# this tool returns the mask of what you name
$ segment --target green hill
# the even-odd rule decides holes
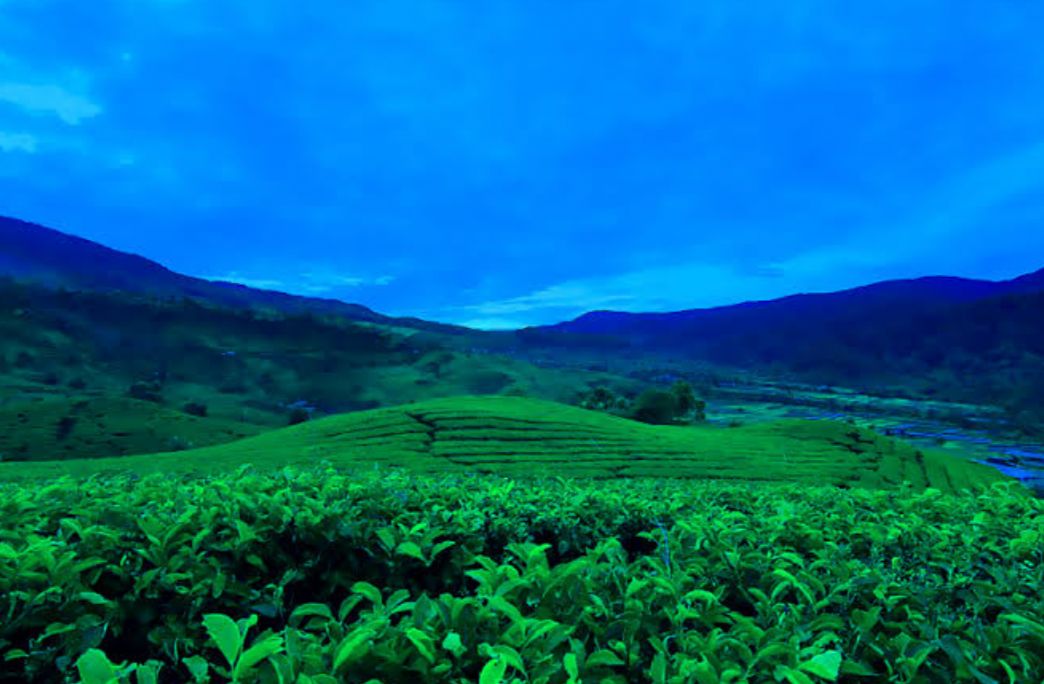
[[[424,472],[471,471],[519,476],[638,477],[671,477],[744,481],[774,481],[858,487],[891,488],[907,482],[918,488],[933,487],[946,491],[1003,479],[994,470],[942,454],[920,452],[910,445],[841,423],[789,421],[738,428],[652,426],[550,402],[511,397],[466,397],[431,401],[331,417],[222,445],[183,452],[68,462],[0,464],[0,478],[66,474],[81,475],[110,471],[156,472],[227,471],[245,464],[267,467],[328,461],[336,465],[393,464]]]
[[[211,417],[272,427],[286,426],[293,405],[313,407],[316,415],[334,414],[441,397],[474,394],[516,394],[566,402],[595,383],[634,393],[642,387],[642,382],[581,370],[545,369],[517,360],[447,347],[439,336],[411,329],[348,321],[333,316],[297,315],[219,307],[188,300],[166,300],[113,293],[59,291],[0,279],[0,403],[43,398],[75,398],[85,394],[123,397],[138,385],[149,398],[171,408],[193,402],[205,405]],[[154,444],[144,451],[161,451],[163,444]]]
[[[62,460],[145,453],[158,450],[171,451],[231,442],[261,432],[261,427],[220,419],[194,416],[149,402],[125,398],[101,397],[84,397],[25,402],[0,407],[0,460],[14,461]]]

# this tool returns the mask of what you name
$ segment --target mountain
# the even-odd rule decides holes
[[[835,323],[868,322],[880,317],[912,316],[947,307],[1005,295],[1028,294],[1044,291],[1044,270],[1012,280],[999,282],[949,277],[932,277],[884,282],[833,293],[795,295],[774,300],[744,303],[729,306],[664,313],[630,313],[607,311],[590,312],[572,321],[536,329],[551,332],[578,334],[623,336],[632,341],[649,342],[656,345],[678,342],[706,343],[708,337],[720,338],[751,330],[765,332],[767,325],[820,325],[827,321]],[[687,336],[688,340],[674,340],[675,335]]]
[[[801,295],[724,307],[664,313],[593,312],[566,323],[515,332],[519,347],[583,359],[596,353],[606,358],[637,358],[683,369],[696,362],[760,372],[777,377],[842,386],[911,391],[952,399],[1000,404],[1044,426],[1044,270],[1007,281],[998,282],[945,277],[935,277],[885,282],[835,293]]]
[[[395,318],[379,314],[364,306],[331,299],[298,296],[225,282],[205,280],[176,273],[149,259],[115,250],[91,241],[36,224],[12,218],[0,217],[0,274],[45,286],[104,292],[120,292],[162,298],[189,298],[209,302],[220,306],[268,309],[291,314],[309,313],[341,316],[354,321],[374,322],[448,333],[458,332],[460,328],[409,318]]]

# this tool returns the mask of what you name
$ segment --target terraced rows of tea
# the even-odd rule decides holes
[[[0,464],[0,477],[70,474],[129,469],[136,472],[225,470],[245,464],[273,466],[327,462],[337,465],[379,464],[405,467],[424,472],[467,470],[516,476],[633,477],[669,477],[755,481],[784,481],[889,488],[904,483],[948,491],[1001,478],[994,470],[942,454],[923,453],[911,446],[843,423],[791,421],[737,428],[652,426],[554,403],[514,397],[471,397],[437,400],[334,417],[276,431],[224,445],[173,453],[56,463]]]

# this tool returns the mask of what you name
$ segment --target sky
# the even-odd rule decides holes
[[[942,274],[1001,279],[1044,268],[1044,3],[1027,0],[878,0],[874,2],[705,0],[701,2],[329,0],[290,3],[264,0],[0,0],[0,211],[152,258],[182,273],[367,304],[375,310],[494,329],[568,320],[588,310],[666,311],[849,287],[884,279]]]

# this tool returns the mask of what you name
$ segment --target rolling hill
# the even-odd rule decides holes
[[[227,420],[197,416],[150,402],[120,397],[94,397],[84,396],[0,405],[0,461],[63,460],[145,453],[159,449],[170,451],[226,443],[262,432],[259,426]]]
[[[550,402],[515,397],[465,397],[429,401],[327,418],[218,446],[183,452],[76,461],[0,464],[0,479],[109,472],[164,473],[229,471],[246,464],[262,468],[327,461],[339,466],[367,467],[376,464],[405,467],[419,472],[468,471],[516,476],[663,477],[826,484],[848,487],[895,488],[906,482],[918,488],[932,487],[946,491],[1002,480],[1004,476],[989,468],[943,454],[921,452],[910,445],[838,422],[790,421],[740,428],[652,426]]]

